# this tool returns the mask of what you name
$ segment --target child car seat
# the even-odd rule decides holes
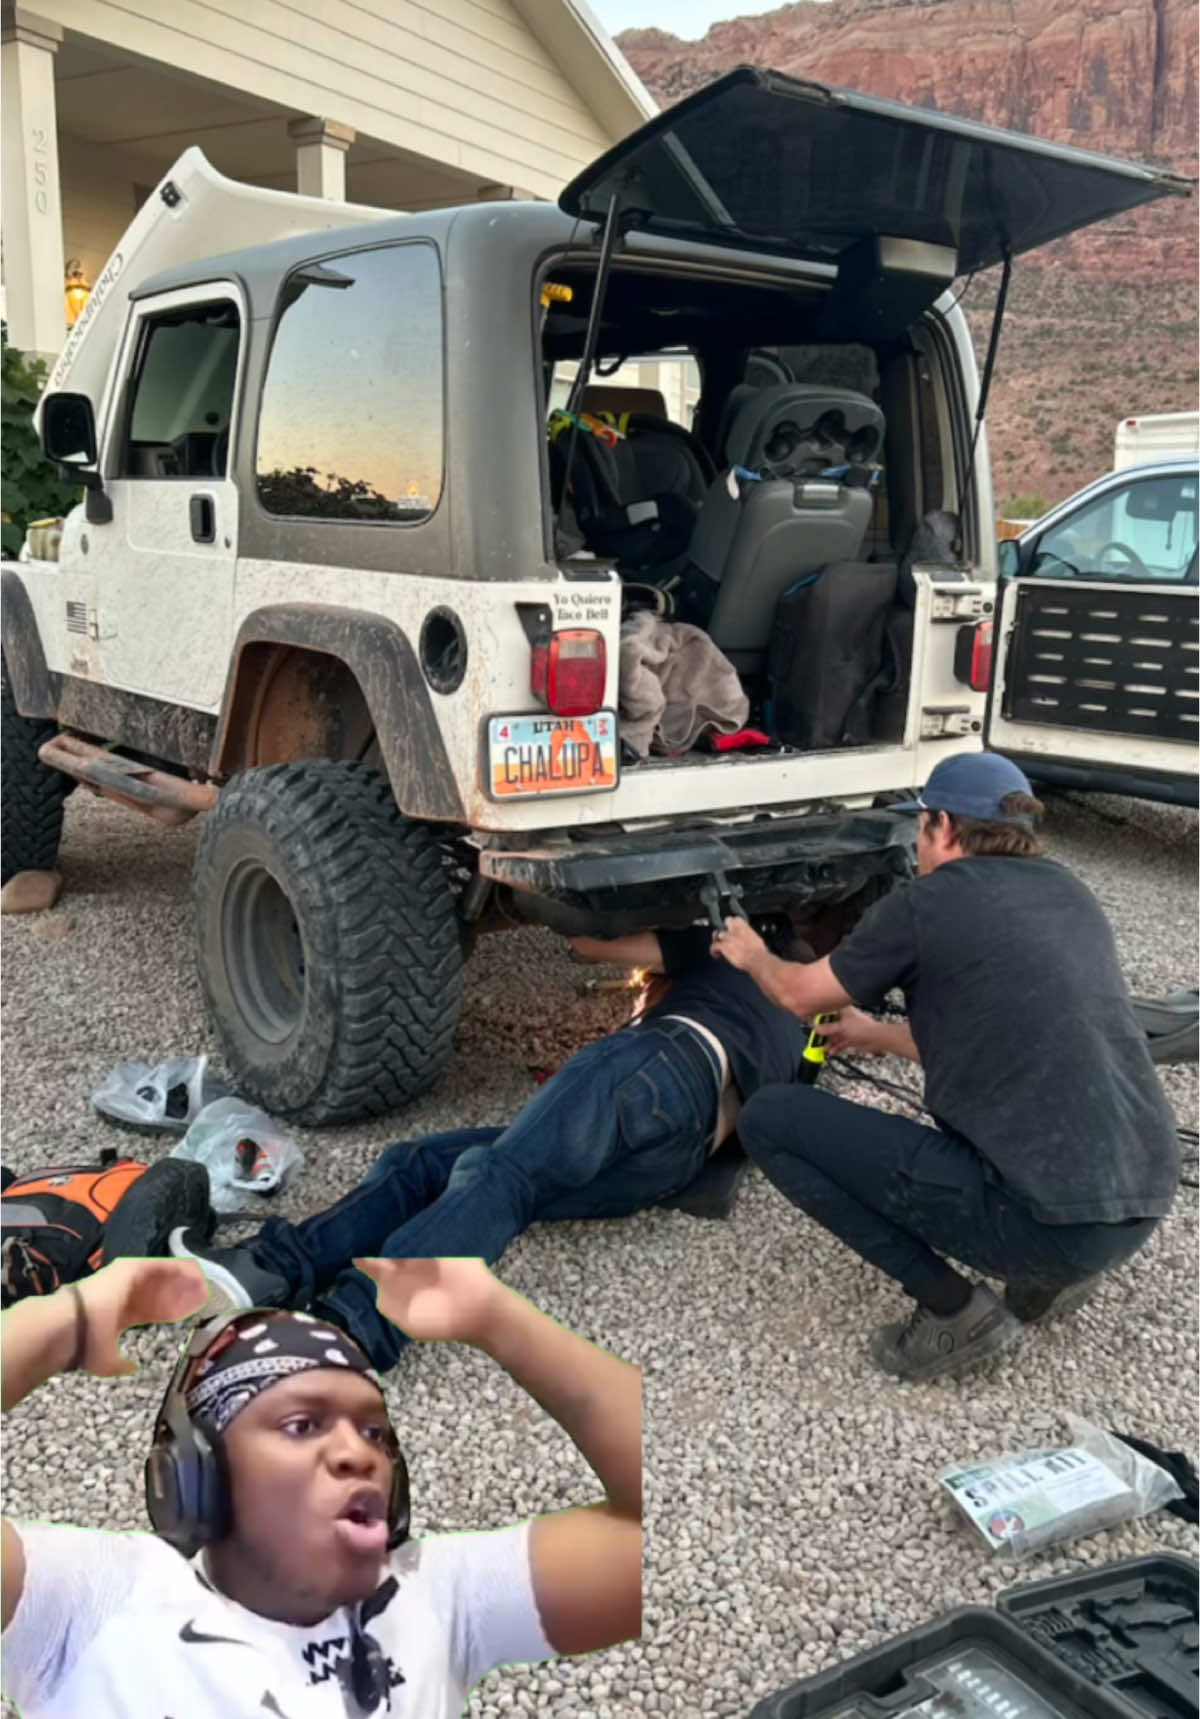
[[[596,554],[613,555],[622,571],[636,573],[657,571],[685,557],[699,509],[715,471],[697,437],[667,417],[665,401],[657,390],[589,387],[581,398],[581,415],[603,422],[614,434],[608,439],[579,430],[571,473],[572,507],[586,546]],[[564,432],[552,441],[552,474],[556,486],[561,484],[562,451],[566,444]]]
[[[726,440],[727,469],[708,490],[692,539],[690,560],[713,583],[715,600],[705,622],[714,641],[739,668],[752,671],[762,668],[779,598],[797,579],[832,562],[857,562],[872,517],[871,466],[882,444],[885,423],[880,409],[865,396],[848,391],[793,383],[755,390],[740,406]]]

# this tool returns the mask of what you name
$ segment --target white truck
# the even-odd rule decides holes
[[[43,449],[86,488],[54,547],[45,533],[3,571],[3,873],[55,863],[66,788],[75,781],[166,822],[204,813],[194,872],[197,963],[237,1089],[277,1114],[319,1124],[393,1109],[432,1084],[450,1056],[473,933],[528,922],[601,935],[743,909],[785,916],[822,953],[869,900],[911,874],[912,819],[887,807],[912,794],[942,757],[983,745],[997,563],[984,410],[999,316],[981,383],[954,279],[1000,265],[1064,232],[1190,187],[1175,175],[744,67],[661,114],[585,170],[553,205],[508,203],[400,214],[289,197],[223,181],[190,149],[153,192],[98,281],[38,407]],[[621,617],[648,584],[708,601],[707,633],[739,675],[754,723],[772,738],[748,750],[633,753],[620,736]],[[665,350],[691,353],[704,380],[693,427],[671,423],[656,391],[603,387],[622,362]],[[556,365],[577,365],[566,420],[548,410]],[[612,446],[612,478],[600,496],[598,450]]]
[[[1200,411],[1132,416],[1122,419],[1116,427],[1113,463],[1113,471],[1151,462],[1200,457]]]

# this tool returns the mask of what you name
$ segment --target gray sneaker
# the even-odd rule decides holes
[[[1033,1282],[1007,1284],[1003,1305],[1022,1323],[1034,1323],[1068,1315],[1075,1312],[1093,1297],[1099,1288],[1103,1274],[1095,1274],[1068,1286],[1055,1286]]]
[[[871,1354],[886,1373],[903,1380],[918,1382],[946,1375],[956,1375],[1009,1347],[1020,1336],[1021,1324],[985,1285],[976,1285],[962,1311],[944,1318],[918,1305],[907,1321],[888,1324],[878,1329],[871,1340]]]
[[[205,1245],[201,1232],[181,1226],[172,1231],[169,1240],[169,1252],[173,1258],[194,1260],[201,1268],[210,1288],[209,1301],[202,1310],[205,1318],[228,1311],[239,1311],[262,1307],[287,1307],[294,1298],[291,1284],[285,1279],[260,1267],[247,1246],[216,1248]]]

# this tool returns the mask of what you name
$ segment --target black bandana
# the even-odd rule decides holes
[[[252,1313],[224,1328],[197,1364],[184,1398],[189,1418],[202,1421],[220,1435],[237,1414],[263,1390],[283,1379],[317,1368],[333,1368],[366,1376],[382,1393],[381,1383],[364,1352],[346,1334],[306,1313],[290,1312]]]

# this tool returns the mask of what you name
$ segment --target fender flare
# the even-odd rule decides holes
[[[233,744],[232,728],[243,653],[252,644],[286,645],[335,657],[354,675],[368,707],[397,805],[405,815],[432,821],[463,824],[466,820],[463,804],[432,704],[431,694],[409,637],[392,621],[377,614],[306,603],[267,605],[245,616],[235,641],[210,762],[213,776],[228,775]]]
[[[19,714],[27,717],[57,720],[61,678],[49,672],[30,597],[19,575],[7,566],[0,575],[0,635],[9,682]]]

